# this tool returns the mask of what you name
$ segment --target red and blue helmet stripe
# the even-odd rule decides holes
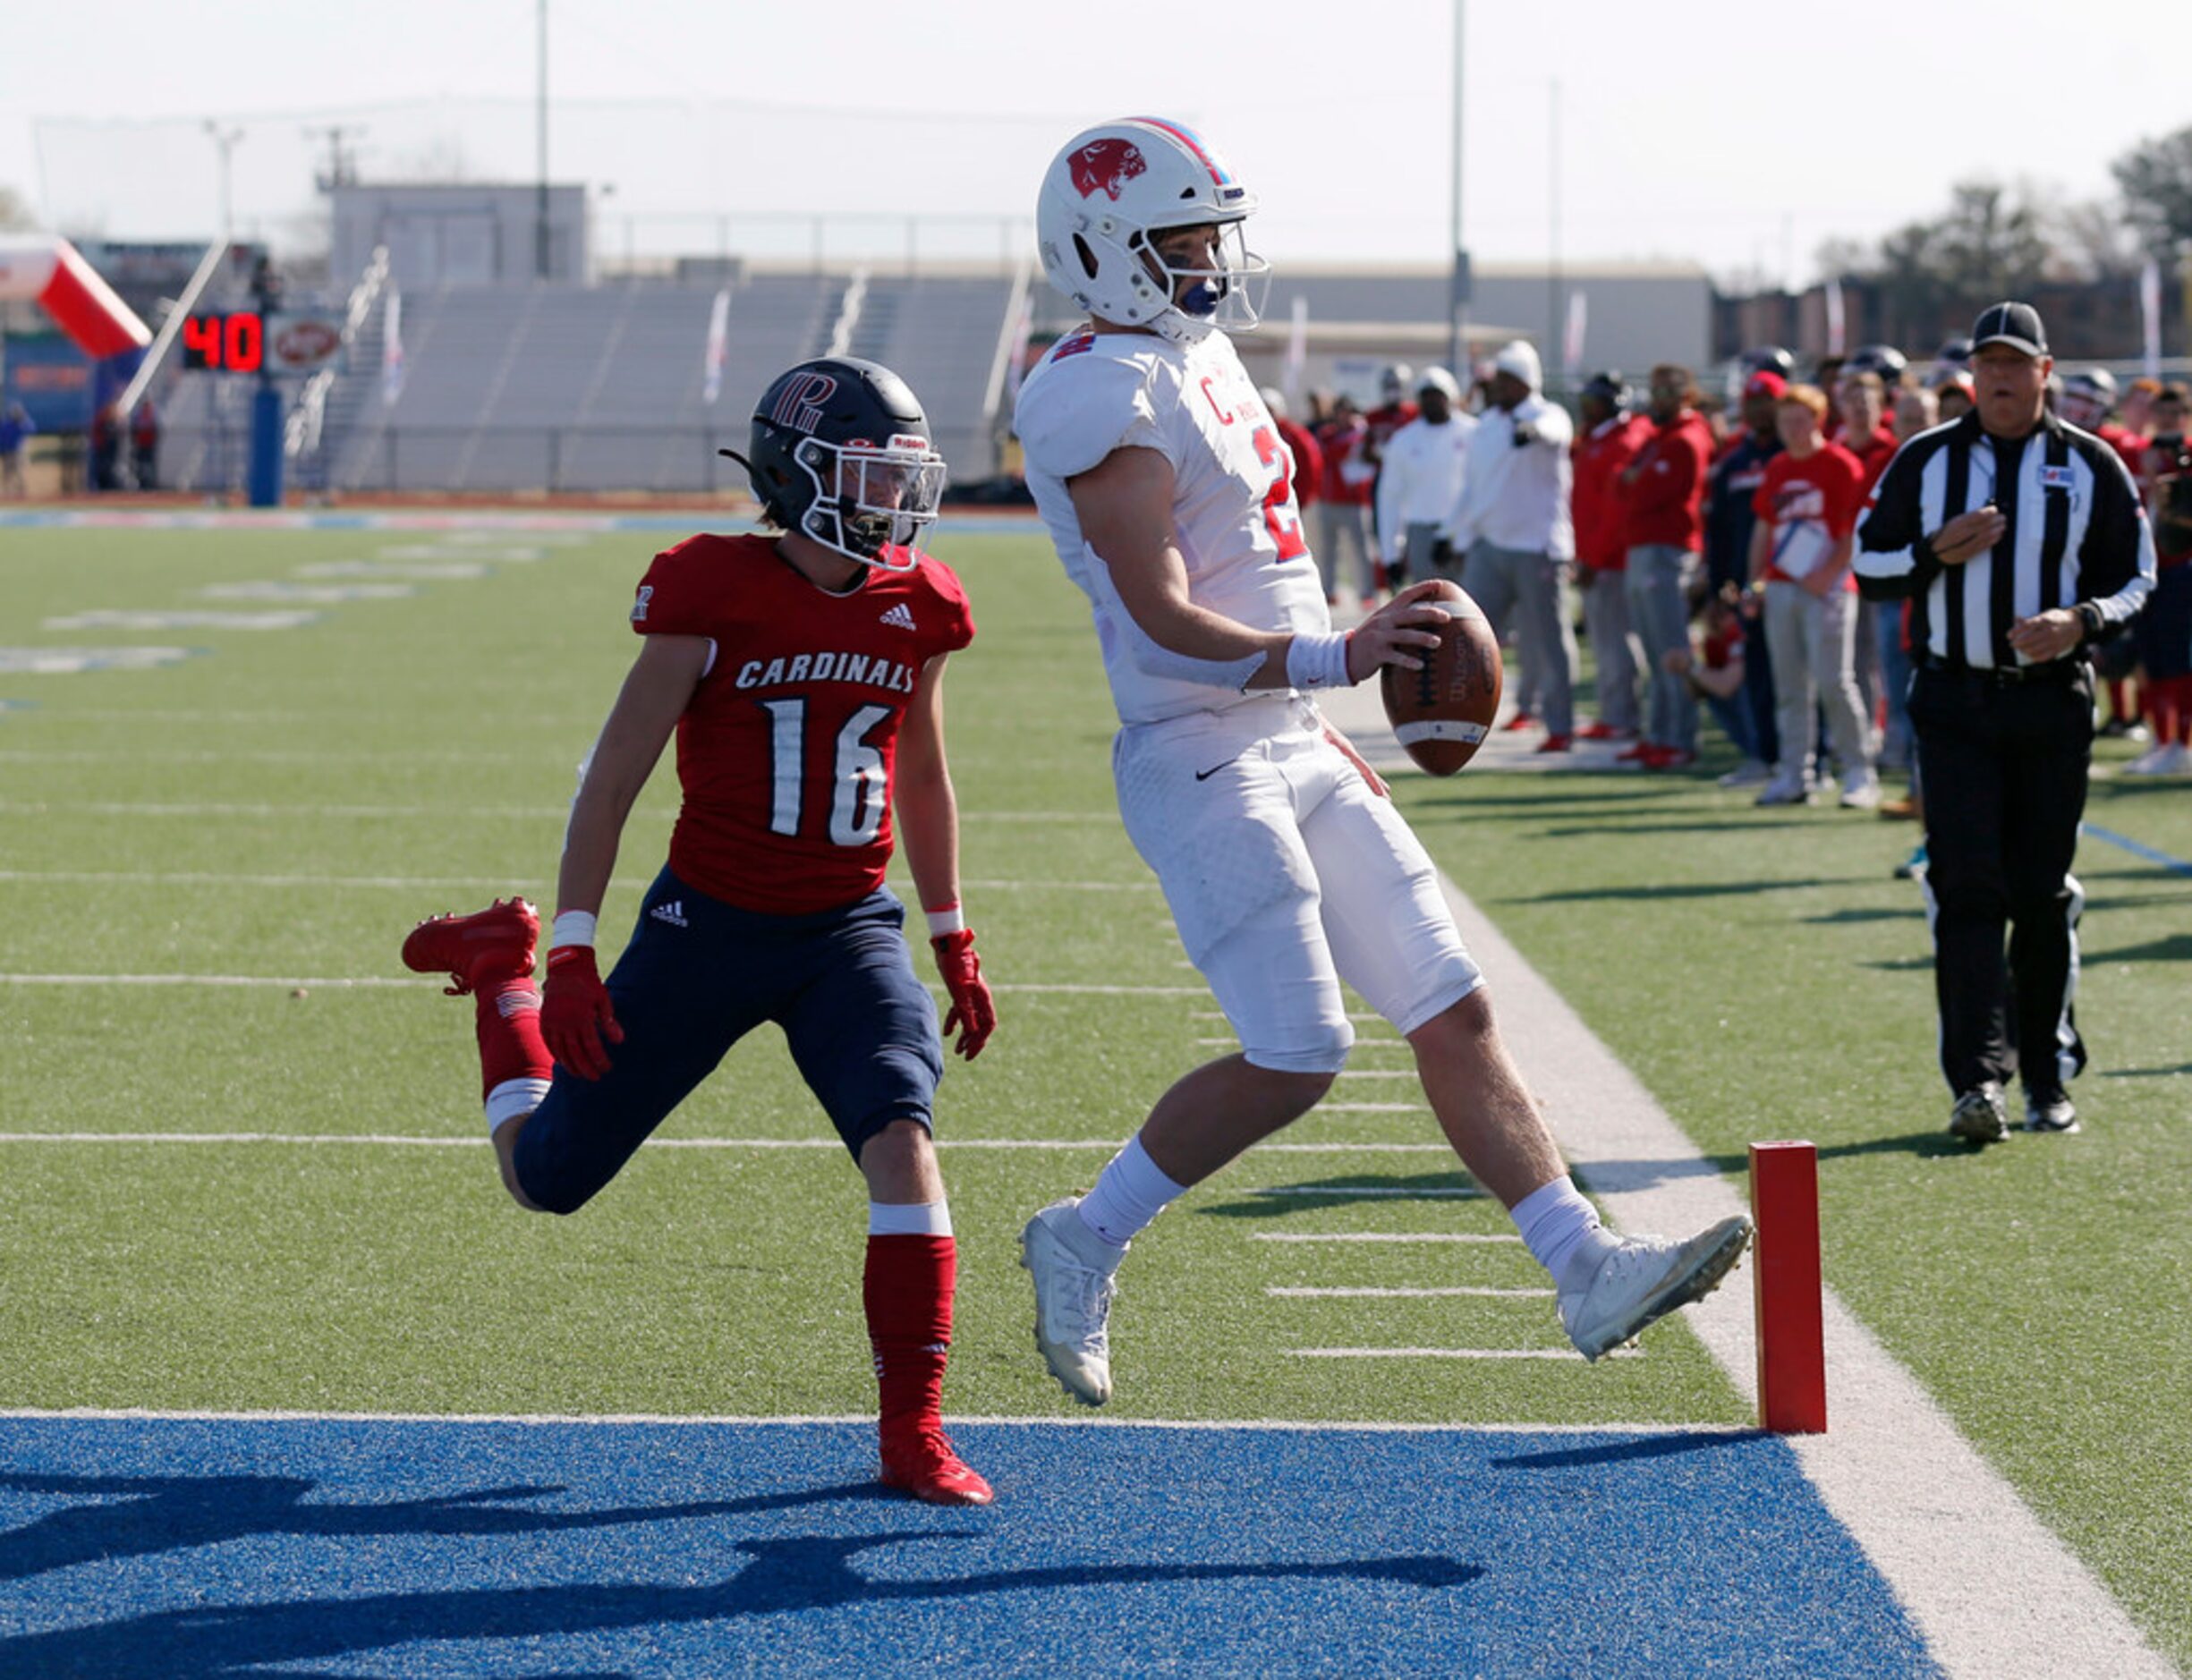
[[[1194,132],[1179,124],[1151,117],[1136,117],[1129,121],[1155,129],[1185,145],[1210,173],[1212,182],[1219,189],[1221,200],[1229,202],[1245,196],[1245,191],[1224,164]]]

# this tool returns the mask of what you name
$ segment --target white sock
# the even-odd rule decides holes
[[[1531,1253],[1563,1291],[1585,1285],[1602,1260],[1619,1244],[1619,1239],[1603,1228],[1595,1208],[1575,1186],[1570,1177],[1564,1175],[1546,1184],[1515,1205],[1510,1216]]]
[[[1188,1189],[1166,1175],[1148,1154],[1137,1133],[1104,1168],[1092,1191],[1080,1201],[1077,1211],[1083,1224],[1108,1244],[1121,1251],[1171,1202]]]
[[[550,1080],[526,1077],[508,1080],[497,1085],[485,1099],[485,1113],[490,1138],[507,1122],[528,1116],[540,1106],[550,1088]]]
[[[871,1201],[869,1205],[869,1235],[914,1235],[951,1236],[953,1233],[947,1201],[913,1204],[887,1204]]]

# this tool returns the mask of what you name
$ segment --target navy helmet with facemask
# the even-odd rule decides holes
[[[752,417],[748,452],[719,451],[746,467],[752,490],[769,522],[867,565],[893,572],[913,568],[913,544],[937,516],[946,480],[946,463],[932,445],[923,410],[904,380],[881,364],[853,357],[825,357],[804,361],[779,375],[761,395]]]

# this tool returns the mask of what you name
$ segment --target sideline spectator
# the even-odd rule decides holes
[[[1751,545],[1752,581],[1764,591],[1764,632],[1772,649],[1780,702],[1779,733],[1781,752],[1774,778],[1757,796],[1760,806],[1807,803],[1812,793],[1815,709],[1823,699],[1834,751],[1842,774],[1841,804],[1853,809],[1875,809],[1881,800],[1853,671],[1855,583],[1849,569],[1854,526],[1863,504],[1861,465],[1850,452],[1822,436],[1828,402],[1818,387],[1799,384],[1780,398],[1776,413],[1785,452],[1771,462],[1754,499],[1758,520]]]
[[[2108,420],[2117,402],[2117,382],[2106,369],[2094,366],[2060,376],[2056,409],[2063,420],[2110,445],[2123,461],[2134,481],[2145,486],[2147,438]],[[2095,677],[2104,689],[2107,716],[2100,734],[2115,738],[2144,738],[2140,715],[2151,708],[2143,680],[2134,695],[2131,681],[2139,657],[2138,636],[2111,635],[2091,649]],[[2157,731],[2154,740],[2165,738]]]
[[[2078,369],[2063,377],[2059,411],[2068,422],[2094,435],[2118,452],[2136,481],[2142,477],[2144,452],[2148,439],[2110,418],[2118,403],[2118,388],[2114,377],[2103,367]]]
[[[89,437],[91,488],[101,493],[120,489],[120,459],[124,428],[123,419],[115,404],[100,406],[93,415]]]
[[[23,470],[24,443],[38,428],[20,401],[10,401],[0,406],[0,495],[14,499],[28,499],[27,484]]]
[[[1896,393],[1890,422],[1898,446],[1911,437],[1940,422],[1938,396],[1934,391],[1925,386],[1905,386]]]
[[[2154,403],[2154,434],[2142,454],[2147,470],[2145,492],[2154,530],[2158,568],[2154,591],[2136,626],[2140,687],[2154,736],[2151,750],[2125,767],[2125,773],[2147,776],[2192,773],[2192,446],[2185,437],[2188,396],[2184,386],[2164,385]]]
[[[1745,662],[1745,684],[1740,707],[1724,714],[1715,710],[1725,729],[1730,717],[1742,721],[1743,733],[1729,732],[1744,761],[1720,779],[1721,786],[1737,787],[1763,785],[1779,753],[1771,665],[1758,619],[1760,598],[1747,592],[1749,546],[1756,517],[1754,502],[1768,462],[1783,450],[1775,420],[1778,400],[1788,389],[1787,378],[1777,366],[1760,366],[1746,378],[1740,399],[1744,431],[1710,469],[1703,510],[1706,573],[1711,593],[1737,590],[1750,633]],[[1753,352],[1753,357],[1771,354],[1786,361],[1787,352]]]
[[[1435,574],[1451,579],[1457,575],[1451,521],[1462,496],[1470,438],[1479,423],[1476,418],[1458,411],[1459,387],[1452,375],[1440,367],[1427,368],[1415,384],[1418,416],[1388,439],[1378,482],[1378,519],[1388,576],[1396,590]]]
[[[1471,438],[1461,498],[1451,518],[1455,546],[1467,555],[1462,584],[1483,611],[1496,637],[1503,635],[1509,609],[1513,608],[1524,669],[1534,673],[1548,734],[1535,750],[1543,753],[1570,751],[1574,734],[1573,691],[1579,659],[1574,632],[1560,604],[1560,572],[1573,558],[1568,447],[1574,428],[1565,411],[1541,395],[1542,372],[1536,350],[1525,341],[1516,340],[1497,353],[1491,385],[1491,407],[1481,419]]]
[[[1859,599],[1856,634],[1856,666],[1866,717],[1881,722],[1879,760],[1883,768],[1903,768],[1910,759],[1910,741],[1907,699],[1909,670],[1904,653],[1899,609]],[[1900,353],[1875,345],[1873,358],[1880,369],[1861,364],[1868,353],[1861,351],[1846,369],[1835,395],[1842,427],[1838,440],[1856,457],[1863,471],[1862,491],[1867,496],[1900,445],[1885,418],[1889,386],[1884,369],[1900,362]]]
[[[1381,374],[1381,404],[1364,415],[1369,433],[1364,447],[1364,457],[1375,471],[1381,471],[1385,447],[1394,434],[1418,417],[1418,407],[1407,399],[1413,386],[1412,371],[1406,364],[1394,363],[1385,368]],[[1379,530],[1377,553],[1382,555],[1390,545],[1396,533]]]
[[[2154,408],[2162,387],[2162,382],[2154,378],[2143,376],[2132,380],[2124,391],[2120,405],[2120,419],[2127,434],[2144,442],[2158,428]]]
[[[1909,639],[1910,603],[1876,603],[1882,614],[1882,671],[1899,670],[1891,693],[1899,695],[1907,729],[1909,676],[1912,669]],[[1921,386],[1905,386],[1897,395],[1892,424],[1899,445],[1939,423],[1938,400],[1933,389]],[[1883,799],[1879,810],[1882,818],[1897,820],[1923,820],[1921,776],[1913,742],[1906,762],[1911,783],[1907,796]],[[1921,838],[1910,857],[1895,871],[1899,878],[1912,878],[1924,863],[1924,844]],[[1886,658],[1890,623],[1899,666],[1891,666]]]
[[[1375,556],[1371,504],[1376,474],[1374,466],[1364,457],[1369,428],[1352,397],[1338,395],[1319,439],[1323,459],[1316,553],[1328,604],[1334,603],[1347,555],[1353,555],[1356,593],[1366,610],[1374,601],[1383,564]]]
[[[1700,604],[1700,623],[1694,646],[1669,650],[1662,662],[1663,669],[1684,681],[1694,697],[1705,705],[1732,736],[1742,710],[1746,642],[1740,605],[1742,594],[1733,584],[1705,595]]]
[[[1688,369],[1663,363],[1651,370],[1648,412],[1652,428],[1636,458],[1619,474],[1629,541],[1626,585],[1631,619],[1647,654],[1650,674],[1644,739],[1626,754],[1650,770],[1680,768],[1695,762],[1698,709],[1685,683],[1663,668],[1667,652],[1689,646],[1687,592],[1703,548],[1702,501],[1713,446],[1706,422],[1695,412],[1696,386]]]
[[[130,416],[129,426],[132,481],[137,490],[145,491],[157,489],[157,459],[160,433],[159,420],[150,397],[142,398]]]
[[[1945,424],[1958,420],[1973,410],[1975,400],[1975,387],[1972,377],[1967,371],[1958,369],[1947,373],[1935,386],[1940,422]]]
[[[1598,717],[1577,730],[1580,739],[1626,740],[1636,736],[1642,725],[1637,683],[1644,667],[1643,650],[1630,623],[1626,590],[1627,547],[1626,513],[1615,486],[1618,476],[1642,447],[1652,424],[1644,415],[1628,413],[1629,390],[1618,370],[1598,373],[1582,389],[1578,400],[1583,428],[1572,446],[1572,519],[1576,556],[1576,585],[1582,594],[1585,629],[1595,659]]]
[[[1860,577],[1873,598],[1914,600],[1912,645],[1920,657],[1910,703],[1926,788],[1929,922],[1934,941],[1941,1069],[1955,1097],[1949,1131],[1976,1144],[2009,1135],[2001,1085],[2013,1070],[2025,1081],[2027,1129],[2060,1134],[2078,1126],[2063,1083],[2086,1064],[2074,1014],[2081,890],[2071,871],[2087,788],[2094,726],[2092,683],[2081,649],[2106,630],[2135,617],[2154,586],[2155,551],[2145,512],[2116,453],[2045,413],[2043,391],[2052,366],[2038,311],[2014,301],[1984,310],[1975,329],[1975,412],[1914,440],[1893,462],[1863,523]]]

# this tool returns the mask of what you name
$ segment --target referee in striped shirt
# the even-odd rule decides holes
[[[1866,599],[1912,602],[1910,709],[1924,787],[1941,1064],[1955,1097],[1949,1131],[1976,1144],[2009,1136],[2003,1090],[2014,1071],[2025,1086],[2026,1130],[2067,1133],[2078,1126],[2063,1083],[2086,1065],[2072,1009],[2082,890],[2071,871],[2094,735],[2089,642],[2137,614],[2154,583],[2157,558],[2141,499],[2111,445],[2056,419],[2044,403],[2052,361],[2037,310],[2013,301],[1985,310],[1973,329],[1975,409],[1906,442],[1880,481],[1862,527],[1854,571]]]

